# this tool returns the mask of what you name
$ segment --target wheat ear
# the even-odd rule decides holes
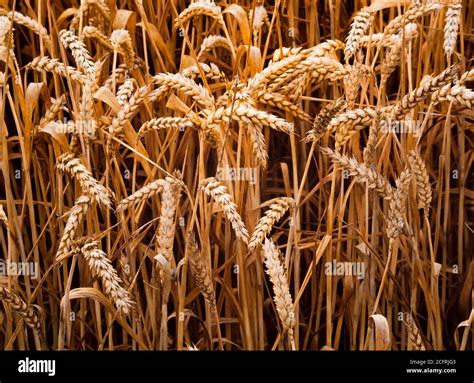
[[[431,98],[432,102],[437,103],[445,101],[454,103],[455,104],[463,105],[471,109],[472,109],[474,100],[474,91],[468,88],[463,85],[455,84],[457,85],[448,84],[433,93]]]
[[[196,285],[203,295],[213,314],[217,311],[216,307],[215,292],[209,270],[202,258],[193,232],[190,232],[186,239],[186,250],[190,265],[192,274]]]
[[[38,315],[32,306],[26,304],[24,300],[18,295],[15,292],[11,291],[5,287],[0,286],[0,300],[1,300],[9,304],[10,308],[17,312],[27,326],[31,328],[36,333],[41,337],[41,321]]]
[[[138,135],[141,136],[151,131],[163,129],[181,129],[193,127],[193,122],[189,118],[177,117],[162,117],[158,118],[154,118],[148,121],[141,126],[138,132]]]
[[[416,88],[403,97],[402,100],[393,107],[391,118],[397,121],[403,117],[420,102],[426,98],[427,96],[451,82],[459,67],[457,64],[449,67],[435,77],[428,77],[423,80],[420,86]]]
[[[133,205],[143,201],[150,198],[154,195],[160,193],[163,189],[163,185],[167,182],[163,179],[158,179],[143,187],[138,190],[129,196],[123,199],[118,203],[117,207],[117,211],[122,211],[128,208]]]
[[[393,188],[387,180],[373,168],[369,168],[364,164],[360,163],[354,158],[350,158],[336,151],[334,151],[328,148],[321,148],[320,150],[331,158],[334,162],[339,164],[345,169],[349,171],[350,175],[354,176],[356,181],[364,185],[367,183],[367,186],[381,194],[384,199],[391,200],[394,196],[394,192]]]
[[[453,3],[448,6],[445,17],[444,36],[444,40],[443,45],[444,51],[447,57],[450,57],[455,51],[462,11],[462,3],[458,0],[454,0]]]
[[[166,177],[161,192],[161,214],[159,219],[158,232],[156,237],[158,245],[157,254],[162,254],[170,266],[174,264],[173,247],[175,228],[175,219],[176,211],[180,196],[181,188],[181,183],[170,177]],[[179,172],[176,178],[180,179],[181,176]]]
[[[430,206],[432,198],[432,191],[427,170],[424,162],[420,155],[415,151],[411,151],[408,156],[408,160],[416,182],[416,187],[418,203],[418,209],[424,209],[426,215],[428,214],[428,210]]]
[[[87,196],[81,196],[76,200],[74,205],[69,212],[69,216],[60,241],[56,255],[56,260],[61,259],[70,250],[72,245],[74,241],[75,235],[77,230],[89,208],[91,203],[91,199]]]
[[[243,222],[241,217],[237,211],[237,205],[233,202],[233,198],[228,193],[226,187],[220,184],[220,182],[213,177],[211,177],[201,181],[199,189],[203,191],[208,195],[212,197],[219,207],[223,210],[226,217],[230,222],[238,238],[242,240],[246,244],[248,244],[248,232]]]
[[[57,168],[61,171],[70,173],[73,177],[77,179],[83,191],[93,199],[105,207],[111,207],[111,202],[109,194],[106,188],[97,181],[82,163],[80,159],[75,157],[73,153],[65,153],[58,158]]]
[[[406,209],[406,203],[409,192],[409,186],[412,179],[412,173],[409,167],[406,167],[402,172],[396,182],[397,187],[393,195],[393,197],[389,202],[386,233],[389,239],[394,239],[402,233],[406,233],[407,228],[404,217],[404,213]]]
[[[8,219],[8,218],[2,205],[0,205],[0,223],[4,225],[7,230],[9,230]]]
[[[267,147],[264,135],[260,127],[253,124],[246,125],[246,130],[252,147],[252,151],[256,164],[265,169],[267,165],[268,157]]]
[[[202,60],[206,52],[216,48],[223,48],[227,50],[231,51],[231,47],[229,42],[228,39],[222,36],[218,35],[211,35],[206,37],[203,41],[201,45],[200,50],[197,56],[198,60]]]
[[[323,135],[326,131],[331,121],[335,116],[339,114],[342,109],[346,107],[346,102],[342,97],[323,107],[318,114],[314,120],[312,130],[308,131],[307,135],[303,140],[303,142],[317,142]]]
[[[442,4],[434,2],[423,4],[414,4],[413,7],[408,10],[401,15],[397,17],[390,21],[385,28],[383,32],[387,36],[394,35],[392,34],[396,33],[407,24],[415,22],[417,19],[437,10],[441,9],[443,6]]]
[[[348,62],[351,57],[354,56],[358,49],[361,37],[366,33],[370,26],[373,20],[373,12],[370,7],[363,7],[358,13],[351,24],[351,28],[347,37],[344,51],[345,57],[345,61]]]
[[[94,241],[90,241],[82,246],[81,251],[90,269],[99,276],[105,289],[106,295],[112,299],[117,309],[125,315],[129,314],[133,304],[133,301],[130,293],[121,286],[122,282],[116,271],[107,257],[106,253],[98,248],[98,242]]]
[[[118,29],[113,31],[110,37],[110,41],[112,45],[114,51],[116,51],[122,55],[126,64],[129,66],[133,66],[134,61],[135,57],[135,52],[133,48],[133,43],[130,35],[128,31],[124,29]]]
[[[403,322],[405,325],[410,339],[412,343],[414,349],[418,351],[424,351],[425,349],[421,335],[420,331],[419,330],[412,317],[409,320],[405,320],[403,316]]]
[[[224,20],[221,12],[221,8],[211,1],[197,1],[190,4],[184,11],[179,14],[178,18],[175,19],[174,24],[174,28],[179,28],[186,25],[192,18],[203,15],[208,16],[218,21],[219,24],[224,25]]]
[[[287,210],[295,207],[295,202],[293,198],[287,197],[281,197],[275,199],[263,216],[259,220],[249,241],[248,252],[252,252],[262,243],[264,238],[272,231],[273,225],[281,219]]]
[[[67,66],[60,62],[56,59],[53,59],[47,56],[42,57],[37,57],[31,62],[27,65],[27,68],[38,71],[44,70],[52,73],[56,73],[64,77],[69,77],[72,81],[77,81],[82,84],[86,82],[86,77],[74,68],[70,66]]]
[[[294,324],[295,326],[295,315],[286,272],[280,260],[280,253],[272,241],[265,239],[263,247],[264,262],[266,267],[266,272],[269,276],[273,286],[274,300],[277,312],[281,322],[284,332],[285,330],[292,339]]]
[[[95,79],[96,73],[96,68],[92,59],[83,42],[80,41],[73,31],[69,30],[61,30],[59,33],[59,37],[61,42],[65,48],[70,48],[71,53],[75,60],[78,67],[88,76],[90,80]]]

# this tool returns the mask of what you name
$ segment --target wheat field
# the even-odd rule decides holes
[[[474,146],[474,63],[474,5],[472,1],[344,0],[207,1],[159,0],[4,0],[0,2],[0,312],[0,349],[5,350],[473,350]]]

